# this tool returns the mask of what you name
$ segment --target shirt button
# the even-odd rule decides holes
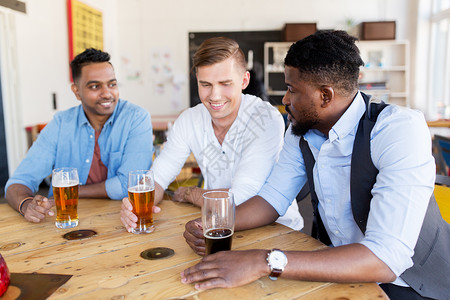
[[[336,229],[335,234],[339,234],[339,231],[337,230]]]
[[[93,135],[90,135],[91,140],[93,137]]]
[[[327,199],[326,202],[329,203],[332,201],[329,199]]]
[[[87,158],[85,162],[88,163],[91,161],[88,159]]]

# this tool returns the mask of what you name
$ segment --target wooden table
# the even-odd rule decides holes
[[[74,275],[52,295],[50,299],[233,299],[290,299],[294,298],[309,299],[388,299],[376,283],[337,284],[333,283],[295,281],[282,278],[274,282],[264,277],[248,285],[231,289],[217,289],[200,292],[196,291],[193,286],[181,283],[180,274],[183,270],[197,263],[201,259],[189,247],[182,236],[186,222],[200,216],[200,210],[192,205],[173,202],[166,200],[161,203],[162,212],[155,216],[155,231],[151,234],[137,235],[126,232],[119,219],[120,201],[85,199],[80,199],[79,208],[80,224],[76,229],[93,229],[99,234],[88,239],[67,241],[62,236],[71,230],[57,229],[54,224],[54,218],[48,218],[42,223],[34,224],[27,222],[15,211],[6,204],[0,204],[0,252],[4,257],[11,272],[20,273],[42,273],[67,274]],[[313,250],[326,247],[316,240],[302,233],[294,231],[282,225],[275,224],[261,228],[234,233],[233,249],[276,248],[287,250]],[[155,247],[169,247],[175,251],[175,255],[169,258],[154,260],[145,260],[140,257],[141,251]]]

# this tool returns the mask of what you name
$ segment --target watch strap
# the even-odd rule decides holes
[[[269,278],[272,280],[277,280],[280,275],[281,275],[282,271],[282,270],[279,269],[273,268],[270,273]]]
[[[272,280],[277,280],[280,275],[282,274],[283,270],[281,269],[274,268],[270,265],[269,261],[269,257],[272,252],[274,251],[278,251],[283,252],[279,249],[275,248],[267,254],[267,258],[268,264],[271,270],[271,274],[270,272],[269,277]]]

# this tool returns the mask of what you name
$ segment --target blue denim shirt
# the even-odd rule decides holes
[[[63,167],[77,167],[79,176],[80,184],[85,184],[89,173],[94,152],[95,140],[95,131],[88,120],[81,105],[56,114],[53,120],[47,124],[29,150],[27,156],[20,164],[5,186],[5,193],[10,184],[23,184],[36,193],[40,184],[44,178],[51,174],[52,169]],[[150,115],[147,111],[140,107],[123,100],[119,100],[114,112],[104,125],[98,140],[102,161],[108,169],[107,179],[105,185],[108,196],[112,199],[120,199],[127,196],[127,189],[128,171],[142,169],[149,169],[152,162],[153,147],[152,138],[152,127]],[[53,192],[51,188],[48,196],[52,196]]]

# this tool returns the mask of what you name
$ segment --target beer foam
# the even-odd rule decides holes
[[[63,188],[68,187],[72,187],[77,185],[80,183],[76,180],[69,180],[71,181],[63,180],[54,180],[56,179],[52,180],[52,186],[55,187],[59,187]]]
[[[231,232],[231,234],[224,236],[219,236],[209,235],[207,234],[211,232],[211,231],[219,229],[219,228],[214,228],[216,229],[210,229],[205,233],[203,234],[205,238],[214,239],[222,239],[232,236],[234,234],[234,230],[229,228],[224,228],[223,229],[230,230]],[[220,228],[221,229],[223,228]]]
[[[150,192],[154,190],[155,188],[151,186],[145,185],[136,185],[138,186],[129,187],[128,190],[130,192],[137,193],[141,193]]]

